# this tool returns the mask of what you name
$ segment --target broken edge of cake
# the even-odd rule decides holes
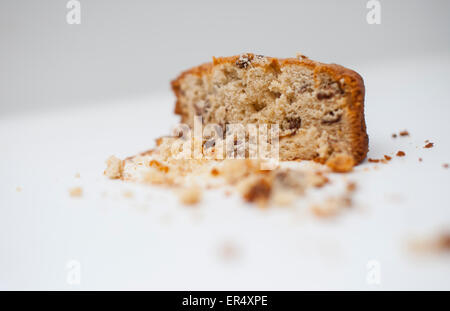
[[[247,53],[235,56],[214,58],[212,62],[198,66],[184,72],[172,82],[172,87],[177,99],[174,113],[181,115],[181,122],[193,126],[194,116],[201,116],[205,125],[214,123],[223,126],[234,123],[246,124],[278,124],[280,129],[279,146],[280,160],[312,160],[326,164],[335,172],[345,172],[350,170],[357,164],[364,160],[368,151],[368,140],[364,116],[364,100],[365,92],[363,80],[359,74],[351,70],[335,64],[325,64],[313,61],[301,55],[296,58],[280,59]]]

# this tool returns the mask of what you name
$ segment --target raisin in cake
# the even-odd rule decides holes
[[[177,99],[175,113],[181,115],[181,122],[193,126],[194,116],[201,116],[204,124],[215,123],[223,126],[227,124],[238,123],[245,125],[257,123],[278,124],[280,131],[279,144],[281,160],[293,160],[297,159],[314,160],[326,164],[336,171],[347,171],[364,159],[368,150],[368,140],[364,117],[364,84],[360,74],[336,64],[325,64],[313,61],[301,55],[297,58],[280,59],[247,53],[237,56],[214,58],[212,62],[201,65],[184,72],[171,83]]]

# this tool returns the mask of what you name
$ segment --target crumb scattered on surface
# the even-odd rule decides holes
[[[342,208],[351,206],[351,199],[345,195],[341,197],[331,197],[327,198],[324,202],[317,204],[312,205],[310,209],[314,215],[320,218],[330,218],[338,215]]]
[[[104,173],[108,178],[113,179],[117,179],[121,177],[122,176],[123,168],[123,161],[118,158],[114,156],[110,156],[106,161],[107,167],[104,172]]]
[[[336,216],[344,209],[347,208],[352,207],[353,201],[351,195],[354,191],[347,188],[347,192],[346,194],[334,197],[330,197],[326,199],[322,203],[316,204],[311,205],[310,209],[315,216],[322,218],[328,218]]]
[[[135,195],[134,194],[133,192],[129,190],[125,190],[124,192],[123,190],[123,196],[126,198],[131,198]]]
[[[444,233],[446,234],[441,234],[439,238],[438,239],[438,245],[441,250],[450,251],[450,233]]]
[[[324,186],[330,182],[329,178],[324,175],[323,172],[319,171],[318,171],[310,178],[309,179],[314,187],[319,188],[320,188]]]
[[[424,160],[421,158],[419,158],[418,161],[421,162]]]
[[[434,143],[430,142],[429,142],[423,147],[425,148],[429,149],[427,148],[432,148],[434,145]]]
[[[173,148],[175,139],[170,137],[159,138],[157,149],[124,160],[122,179],[126,181],[133,181],[168,187],[177,192],[181,203],[191,205],[200,202],[203,192],[208,189],[226,186],[225,195],[230,195],[232,190],[238,192],[244,201],[261,206],[272,205],[289,205],[295,200],[307,195],[307,191],[314,192],[313,188],[320,188],[330,183],[329,177],[334,178],[327,166],[338,172],[345,172],[352,169],[354,164],[353,158],[345,154],[336,154],[325,164],[311,162],[307,165],[302,167],[293,162],[289,163],[281,162],[271,170],[263,169],[265,162],[261,159],[227,159],[223,160],[211,159],[185,159],[177,157],[183,149]],[[344,188],[342,195],[348,195]]]
[[[405,156],[407,154],[403,151],[398,151],[396,154],[396,156],[401,157]]]
[[[272,185],[271,181],[267,178],[261,177],[256,175],[255,178],[247,179],[246,183],[240,186],[241,193],[245,201],[253,203],[256,203],[261,206],[266,204],[270,197],[272,190]]]
[[[409,132],[406,130],[402,131],[398,134],[401,136],[409,136]]]
[[[301,53],[297,52],[296,54],[296,58],[301,59],[307,59],[309,58]]]
[[[384,157],[380,159],[378,159],[368,158],[368,162],[371,163],[383,163],[385,164],[393,158],[387,155],[384,155]]]
[[[425,238],[413,240],[410,244],[410,249],[418,253],[450,253],[450,232],[445,232],[432,237]]]
[[[289,191],[276,191],[272,196],[272,201],[275,205],[280,206],[288,206],[292,204],[296,198],[295,194]]]
[[[326,163],[327,166],[332,169],[332,171],[341,173],[348,172],[352,170],[355,164],[354,159],[346,154],[337,154],[328,160]]]
[[[69,195],[72,197],[81,197],[83,193],[83,191],[81,187],[74,187],[69,189]]]
[[[324,204],[316,204],[311,206],[311,210],[314,215],[321,218],[327,218],[331,217],[336,216],[339,210],[338,206],[334,204],[330,203],[326,203]]]
[[[326,198],[323,202],[314,204],[309,208],[315,216],[322,218],[330,218],[336,216],[344,209],[349,208],[353,206],[353,198],[352,198],[354,194],[357,189],[357,184],[353,181],[349,181],[346,186],[346,192],[338,196],[334,196]]]
[[[410,134],[407,130],[403,130],[401,131],[397,134],[398,133],[393,133],[392,136],[392,138],[397,138],[399,136],[403,137],[410,136]]]
[[[347,183],[347,187],[346,187],[348,192],[354,192],[357,188],[357,186],[355,182],[349,182]]]
[[[179,199],[182,204],[187,205],[192,205],[196,204],[200,202],[202,198],[202,191],[200,187],[198,186],[188,186],[190,187],[185,187],[180,190],[179,195]]]
[[[236,243],[229,242],[225,242],[220,246],[219,251],[219,256],[222,260],[227,261],[233,261],[237,259],[238,259],[240,253],[239,248],[234,244]]]
[[[442,166],[444,167],[442,168],[448,169],[449,168],[449,164],[448,163],[444,163]]]
[[[219,175],[219,171],[215,168],[214,167],[211,171],[211,175],[214,176],[218,176]]]

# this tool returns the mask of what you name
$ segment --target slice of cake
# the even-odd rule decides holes
[[[368,139],[364,117],[364,84],[360,75],[352,70],[333,64],[324,64],[313,61],[301,55],[297,58],[280,59],[247,53],[238,56],[213,58],[213,62],[204,64],[184,72],[171,83],[177,99],[174,113],[181,115],[181,122],[193,127],[195,116],[201,116],[203,124],[217,124],[224,127],[228,124],[277,124],[279,129],[279,160],[313,160],[326,164],[335,171],[348,171],[365,158],[368,150]]]

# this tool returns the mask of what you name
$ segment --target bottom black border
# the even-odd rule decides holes
[[[46,301],[47,305],[61,306],[60,302],[69,303],[71,307],[87,307],[86,303],[98,302],[105,306],[110,306],[129,309],[130,305],[135,304],[143,305],[150,309],[154,307],[163,307],[169,310],[246,310],[250,309],[259,310],[280,310],[305,308],[311,306],[319,308],[326,307],[347,306],[357,307],[361,309],[377,307],[389,307],[385,300],[395,300],[403,305],[413,304],[416,308],[421,304],[429,307],[438,303],[441,298],[445,305],[448,297],[448,292],[384,292],[380,291],[366,292],[297,292],[275,291],[186,291],[118,292],[85,292],[81,291],[65,292],[9,292],[1,292],[2,301],[12,298],[17,306],[24,302],[37,302],[41,300]],[[211,300],[215,298],[213,308]]]

